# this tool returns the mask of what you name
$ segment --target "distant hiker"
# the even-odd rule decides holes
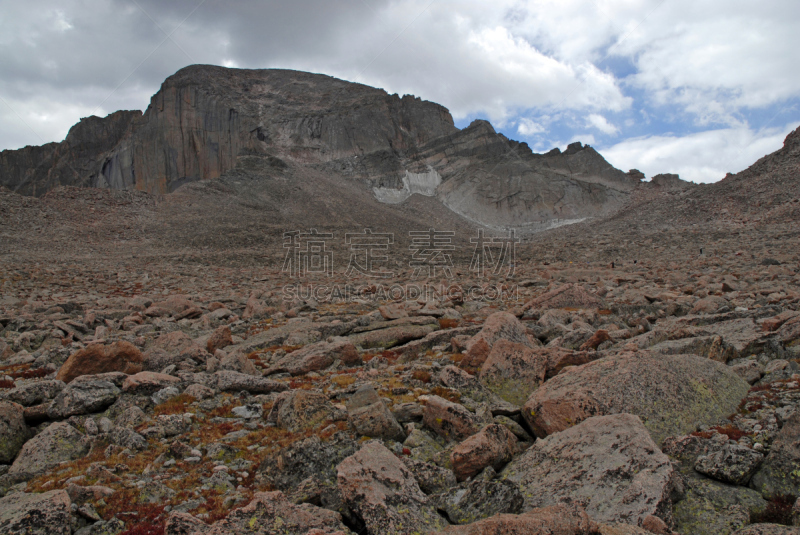
[[[615,263],[613,262],[611,262],[611,268],[614,269],[615,267]]]

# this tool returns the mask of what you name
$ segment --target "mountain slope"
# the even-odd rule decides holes
[[[22,194],[39,196],[59,185],[90,186],[119,190],[132,189],[158,194],[169,193],[190,182],[217,179],[259,158],[272,175],[306,168],[354,181],[372,192],[375,203],[402,204],[414,193],[433,197],[467,220],[491,227],[541,229],[567,222],[608,215],[623,206],[639,180],[611,167],[596,151],[577,142],[563,153],[533,154],[527,146],[498,135],[487,121],[477,121],[463,131],[455,127],[450,113],[443,106],[408,96],[388,95],[385,91],[323,75],[284,70],[244,70],[200,65],[186,67],[165,81],[144,113],[120,111],[103,119],[91,117],[74,126],[64,142],[0,153],[0,185]]]

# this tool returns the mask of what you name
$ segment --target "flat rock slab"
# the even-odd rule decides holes
[[[71,502],[66,490],[55,490],[39,494],[15,493],[0,499],[0,533],[7,535],[68,535],[72,532],[71,527],[70,508]]]
[[[712,424],[734,413],[749,389],[749,384],[724,364],[692,355],[654,355],[644,352],[620,354],[603,358],[582,366],[571,368],[548,381],[536,390],[522,409],[523,416],[539,438],[567,429],[591,416],[621,413],[634,414],[640,418],[658,445],[667,437],[681,435],[695,431],[700,424]]]
[[[234,392],[237,391],[246,391],[255,394],[263,394],[275,392],[284,392],[290,388],[287,384],[262,377],[254,376],[232,371],[219,371],[214,374],[214,379],[216,388],[222,391]]]
[[[276,535],[313,533],[319,535],[336,535],[348,532],[338,513],[309,504],[294,505],[279,490],[274,492],[256,493],[252,501],[246,506],[232,511],[228,517],[208,526],[188,515],[178,513],[168,520],[167,535],[175,535],[187,533],[194,535]]]
[[[510,514],[498,514],[484,520],[461,526],[452,526],[434,535],[583,535],[597,535],[599,526],[580,507],[573,505],[561,504],[532,510],[520,515]]]
[[[308,345],[281,358],[268,369],[264,375],[269,375],[277,373],[289,373],[294,376],[325,369],[332,365],[338,360],[343,364],[351,366],[363,363],[353,344],[344,340],[331,342],[320,342]]]
[[[426,324],[422,325],[413,325],[399,326],[376,330],[350,335],[348,338],[353,344],[364,349],[370,349],[381,348],[386,349],[407,343],[411,341],[423,338],[438,329],[438,324]]]
[[[523,510],[553,505],[565,499],[583,504],[590,517],[600,522],[622,522],[637,525],[651,514],[671,523],[672,513],[671,491],[675,474],[669,458],[660,451],[638,417],[627,413],[590,418],[575,426],[537,442],[522,455],[510,463],[502,472],[502,477],[518,484],[525,501]]]

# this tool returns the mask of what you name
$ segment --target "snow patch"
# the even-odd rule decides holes
[[[379,202],[387,204],[398,204],[409,198],[412,194],[417,193],[425,196],[432,197],[435,195],[436,189],[442,182],[441,175],[430,166],[427,173],[413,173],[406,171],[405,175],[402,179],[403,185],[401,189],[374,187],[373,190],[376,198]]]

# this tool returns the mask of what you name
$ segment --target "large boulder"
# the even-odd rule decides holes
[[[470,524],[458,526],[452,526],[434,535],[584,535],[595,535],[599,533],[599,527],[582,508],[576,505],[559,504],[532,510],[520,515],[508,514],[500,514]]]
[[[128,374],[136,373],[142,371],[143,356],[140,350],[130,342],[119,341],[108,345],[98,344],[93,344],[71,355],[59,370],[56,379],[69,383],[79,376],[86,375],[95,375],[108,372],[122,372]]]
[[[437,396],[431,396],[427,399],[423,414],[423,424],[447,440],[463,440],[479,431],[479,422],[477,416],[461,405]]]
[[[125,379],[122,386],[122,391],[128,394],[145,395],[151,395],[158,391],[168,387],[177,385],[181,381],[178,378],[167,374],[145,371],[130,376]]]
[[[45,403],[50,401],[54,398],[64,389],[65,385],[63,381],[57,380],[43,380],[39,381],[18,385],[13,389],[6,392],[0,392],[0,397],[27,407]]]
[[[277,454],[266,457],[258,468],[257,473],[258,480],[270,485],[274,488],[287,492],[299,486],[302,481],[310,477],[324,483],[332,483],[336,486],[336,467],[341,461],[355,453],[358,449],[358,444],[345,433],[338,433],[326,441],[322,441],[318,436],[313,436],[301,441],[296,442],[280,450]]]
[[[4,401],[0,401],[0,464],[11,463],[16,457],[23,445],[29,437],[29,432],[24,420],[23,409],[19,404]]]
[[[55,398],[48,408],[47,413],[50,418],[55,419],[66,418],[70,416],[87,414],[101,411],[113,404],[120,396],[121,391],[113,382],[86,375],[78,378],[67,385]]]
[[[668,457],[660,451],[638,417],[627,413],[590,418],[577,425],[538,441],[522,455],[513,460],[502,472],[502,477],[518,484],[525,499],[524,510],[552,505],[565,500],[582,503],[591,517],[600,522],[622,522],[637,525],[650,515],[657,516],[669,524],[672,519],[672,493],[677,476]]]
[[[356,391],[348,400],[346,405],[350,422],[357,433],[368,437],[389,439],[401,442],[406,438],[404,431],[391,412],[371,384],[365,384]]]
[[[347,532],[339,514],[310,504],[293,504],[280,491],[255,493],[253,499],[247,506],[232,511],[228,517],[209,526],[194,522],[180,513],[174,513],[167,522],[168,526],[167,535],[177,535],[185,532],[179,531],[185,527],[189,529],[188,533],[195,535],[277,535],[296,534],[339,535]],[[175,515],[182,515],[176,519],[171,517]]]
[[[528,335],[525,327],[514,315],[507,312],[496,312],[487,317],[480,331],[466,342],[466,350],[461,365],[470,368],[480,368],[494,345],[499,340],[505,340],[533,348],[536,345]]]
[[[437,514],[436,510],[419,487],[412,473],[392,452],[377,442],[368,442],[357,452],[340,463],[337,468],[338,485],[346,504],[364,522],[367,532],[372,535],[404,535],[410,533],[425,533],[446,527],[447,522]]]
[[[519,406],[507,401],[488,388],[480,381],[475,377],[464,370],[455,366],[449,365],[442,369],[438,377],[442,384],[447,387],[460,393],[462,398],[468,398],[473,401],[479,403],[485,403],[493,414],[500,414],[507,415],[519,413]]]
[[[206,346],[207,351],[212,355],[219,349],[222,349],[233,344],[232,335],[230,327],[225,325],[216,329],[210,336],[207,341]]]
[[[331,342],[320,342],[307,345],[300,349],[287,354],[270,366],[265,375],[280,373],[289,373],[293,375],[299,375],[314,371],[322,370],[329,367],[337,361],[350,366],[363,363],[354,345],[345,339]]]
[[[438,324],[434,323],[428,323],[419,325],[410,324],[393,326],[349,335],[348,338],[354,345],[366,349],[387,349],[404,344],[411,341],[423,338],[438,329]]]
[[[445,512],[449,521],[455,524],[469,524],[501,513],[519,513],[524,501],[521,493],[516,485],[507,480],[488,480],[480,477],[453,487],[435,497],[438,509]]]
[[[721,483],[694,473],[690,466],[685,472],[685,493],[681,500],[674,504],[673,517],[675,523],[674,530],[678,533],[684,533],[698,535],[728,535],[747,525],[752,517],[764,513],[768,505],[758,492],[749,488]]]
[[[14,493],[0,499],[0,533],[7,535],[68,535],[72,534],[70,509],[71,505],[70,498],[65,490],[54,490],[40,494]]]
[[[34,474],[43,472],[63,461],[70,461],[84,457],[89,451],[89,445],[84,436],[72,426],[65,422],[58,422],[50,425],[40,433],[24,444],[16,459],[9,470],[9,474],[17,474],[30,473]]]
[[[786,422],[775,438],[769,452],[760,468],[752,477],[751,486],[761,492],[765,498],[770,498],[788,495],[800,496],[800,412],[796,411]]]
[[[144,356],[143,368],[147,371],[160,371],[170,365],[176,365],[185,360],[199,354],[204,354],[205,350],[197,344],[186,334],[180,331],[175,331],[160,335],[149,348],[145,351]]]
[[[511,403],[521,406],[527,401],[531,393],[535,390],[545,381],[547,370],[547,355],[545,351],[532,349],[526,345],[502,339],[496,342],[490,352],[480,371],[480,381],[503,399]]]
[[[694,467],[696,471],[714,479],[738,485],[746,485],[764,458],[763,454],[738,443],[730,443],[724,445],[717,450],[707,455],[701,456],[696,460]]]
[[[613,355],[578,367],[570,368],[545,383],[534,392],[522,410],[523,416],[537,436],[541,438],[566,429],[592,416],[622,413],[634,414],[640,417],[656,442],[660,444],[667,436],[680,435],[695,431],[699,424],[712,424],[736,411],[738,405],[749,389],[749,385],[724,364],[692,355],[653,355],[643,352]]]
[[[505,427],[497,424],[490,424],[455,447],[451,454],[453,470],[458,480],[462,481],[475,475],[488,466],[499,469],[511,460],[517,441],[516,436]]]

